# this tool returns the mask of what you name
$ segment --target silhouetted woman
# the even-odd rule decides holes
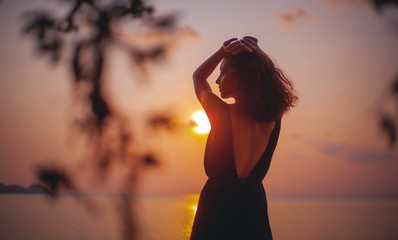
[[[259,239],[263,240],[272,239],[267,210],[267,203],[262,181],[268,171],[273,153],[277,144],[283,115],[298,100],[293,91],[293,85],[273,63],[271,59],[257,46],[257,39],[250,37],[245,37],[239,40],[235,38],[224,42],[223,46],[198,67],[193,76],[195,92],[209,119],[212,127],[207,140],[204,161],[205,169],[208,179],[201,192],[200,197],[191,235],[191,240],[209,240],[213,239],[222,240],[240,239],[245,240]],[[207,79],[221,61],[220,74],[217,80],[222,98],[235,98],[235,104],[227,104],[213,93],[208,83]]]

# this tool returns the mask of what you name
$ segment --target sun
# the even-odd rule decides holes
[[[196,125],[192,130],[198,134],[206,134],[210,132],[211,126],[206,114],[205,111],[201,110],[198,110],[192,114],[190,118],[194,121]]]

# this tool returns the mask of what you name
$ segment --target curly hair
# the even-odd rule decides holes
[[[298,98],[294,91],[293,83],[288,79],[280,69],[276,67],[272,60],[269,58],[264,59],[256,54],[255,53],[241,52],[240,54],[234,55],[227,54],[224,58],[229,66],[239,79],[238,86],[238,91],[236,94],[236,98],[240,100],[236,103],[241,105],[243,110],[250,114],[255,121],[264,122],[274,121],[281,118],[283,114],[287,112],[290,108],[295,106]]]

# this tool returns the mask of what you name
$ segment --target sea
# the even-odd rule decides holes
[[[198,194],[171,196],[143,196],[123,198],[119,196],[94,195],[76,196],[61,196],[54,199],[44,195],[33,195],[1,194],[0,199],[0,240],[58,240],[87,240],[91,239],[100,240],[126,240],[126,228],[134,228],[134,239],[143,240],[185,240],[189,238],[198,199]],[[274,240],[398,240],[398,197],[278,197],[268,196],[269,216]],[[125,223],[135,223],[130,225]]]

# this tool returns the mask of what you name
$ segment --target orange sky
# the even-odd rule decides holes
[[[294,82],[300,94],[300,104],[284,117],[280,139],[270,170],[264,182],[268,194],[275,195],[332,194],[398,194],[398,150],[389,150],[386,142],[378,130],[376,112],[378,99],[383,95],[387,85],[397,73],[398,51],[397,40],[398,36],[391,26],[391,21],[398,18],[398,11],[388,12],[381,16],[368,6],[352,4],[356,1],[318,1],[313,0],[302,3],[295,1],[203,1],[183,0],[177,1],[153,1],[159,11],[177,11],[182,29],[194,29],[199,35],[177,35],[175,47],[164,64],[154,65],[149,75],[151,81],[145,84],[137,83],[123,53],[117,52],[113,54],[109,74],[110,94],[119,110],[132,119],[131,128],[142,129],[143,121],[140,117],[155,110],[172,112],[183,122],[188,122],[191,114],[200,108],[194,94],[191,76],[196,67],[228,38],[252,35],[257,37],[261,46],[276,62]],[[23,4],[12,1],[3,1],[0,6],[0,55],[0,182],[7,184],[19,184],[28,185],[35,179],[32,167],[39,163],[60,162],[72,167],[79,161],[79,142],[70,133],[71,88],[68,69],[63,66],[53,68],[45,59],[35,55],[31,39],[21,37],[22,22],[20,16],[21,9],[37,6],[42,2],[38,0]],[[151,194],[198,193],[206,180],[202,160],[206,137],[197,135],[187,128],[170,134],[166,132],[154,133],[137,131],[142,151],[155,147],[162,160],[161,167],[145,172],[141,180],[141,192]],[[216,93],[214,82],[218,71],[210,79]],[[145,134],[152,134],[150,142]]]

